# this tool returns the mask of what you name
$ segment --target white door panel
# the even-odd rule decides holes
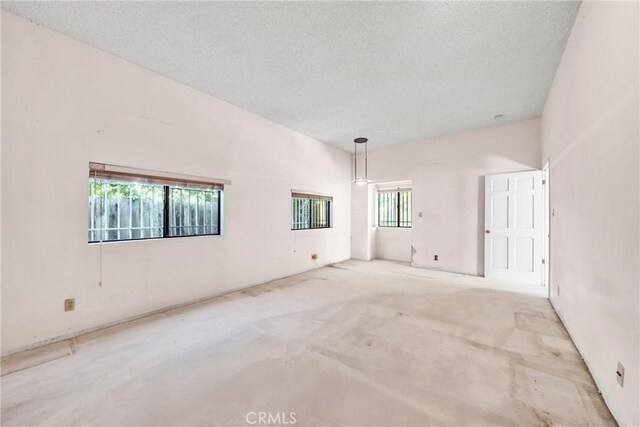
[[[541,170],[505,174],[491,175],[485,176],[485,277],[516,282],[542,285],[542,242],[543,226],[542,174]]]

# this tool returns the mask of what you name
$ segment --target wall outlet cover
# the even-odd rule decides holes
[[[64,304],[64,312],[76,310],[75,309],[75,298],[71,298],[69,299],[65,299]]]

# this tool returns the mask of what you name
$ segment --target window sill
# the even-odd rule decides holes
[[[217,237],[224,235],[221,233],[218,234],[206,234],[200,235],[180,236],[158,237],[135,239],[111,240],[99,241],[95,241],[87,242],[88,245],[112,244],[138,242],[159,241],[172,240],[186,238],[198,238]]]

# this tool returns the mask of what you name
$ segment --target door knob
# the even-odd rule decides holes
[[[490,230],[485,230],[486,235],[487,234],[490,234]]]

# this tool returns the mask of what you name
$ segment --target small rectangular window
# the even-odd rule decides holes
[[[310,229],[329,228],[332,226],[331,221],[332,197],[312,195],[297,193],[292,193],[292,215],[291,230],[297,230]]]
[[[220,235],[221,200],[223,188],[222,184],[163,176],[107,171],[99,164],[91,164],[90,171],[88,190],[88,241],[92,243],[106,241],[116,241],[203,235]]]
[[[411,190],[399,190],[397,191],[378,191],[378,227],[400,227],[411,228]]]

